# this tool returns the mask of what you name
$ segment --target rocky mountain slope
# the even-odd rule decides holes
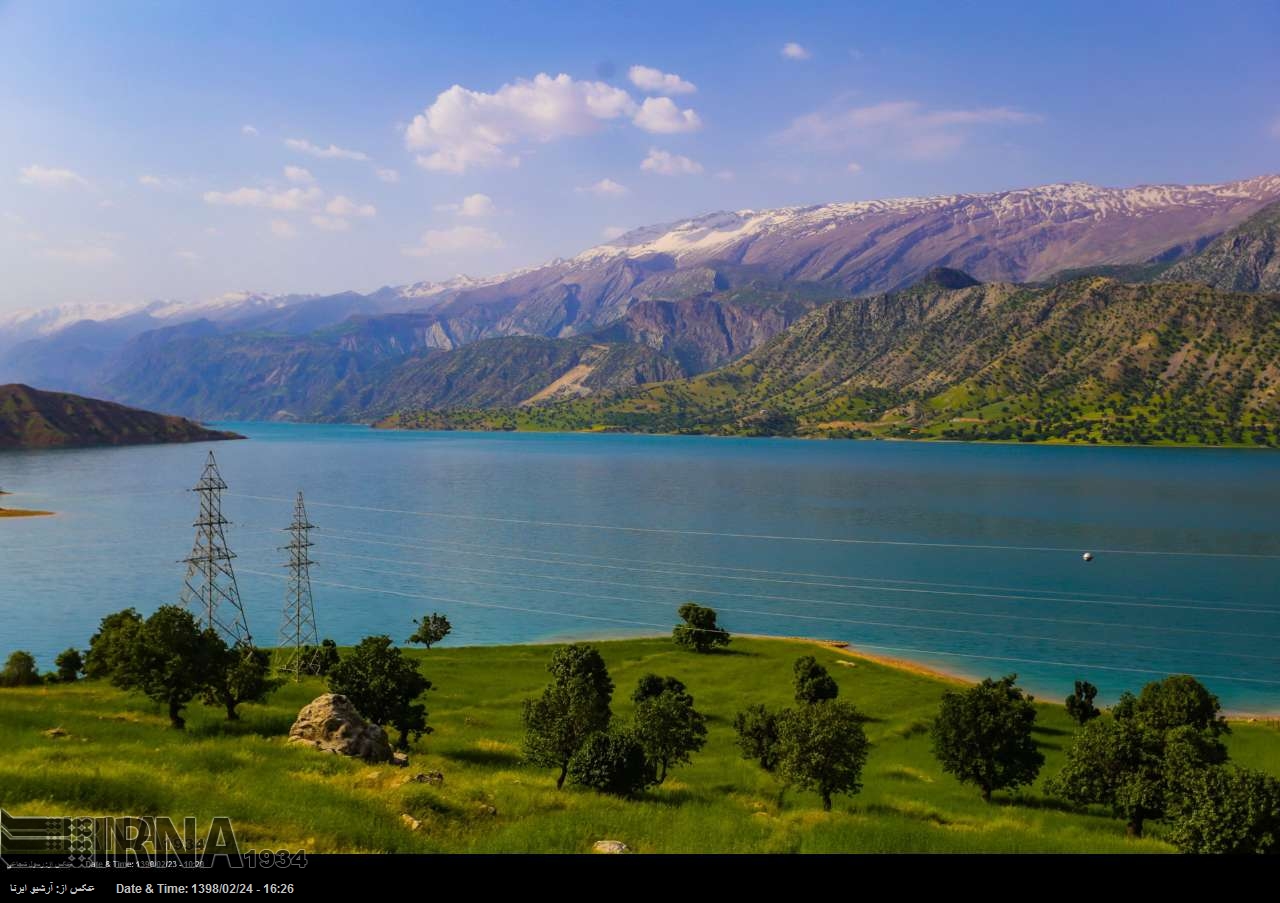
[[[184,418],[157,414],[95,399],[62,393],[41,391],[22,384],[0,385],[0,449],[80,447],[85,446],[146,444],[219,440],[243,438],[235,433],[211,430]]]
[[[386,419],[383,427],[588,429],[769,435],[811,435],[1088,441],[1280,444],[1280,295],[1228,293],[1192,284],[1130,285],[1094,276],[1042,288],[1009,284],[965,284],[961,276],[945,271],[907,291],[833,303],[810,314],[777,338],[727,367],[691,378],[615,395],[568,401],[523,411],[424,411]]]
[[[1280,203],[1274,203],[1216,239],[1195,256],[1175,263],[1159,277],[1162,282],[1197,282],[1227,291],[1280,292]]]

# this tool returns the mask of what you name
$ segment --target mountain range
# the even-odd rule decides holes
[[[1130,280],[1196,281],[1229,290],[1272,291],[1277,281],[1276,228],[1280,175],[1215,185],[1101,188],[1075,183],[1003,192],[725,212],[639,229],[576,256],[501,276],[383,288],[367,294],[267,296],[245,293],[190,307],[160,304],[76,320],[70,310],[0,322],[0,379],[20,380],[206,419],[360,420],[413,409],[528,406],[567,396],[622,392],[653,382],[698,376],[735,363],[831,304],[894,296],[943,267],[989,286],[1050,282],[1103,274]]]

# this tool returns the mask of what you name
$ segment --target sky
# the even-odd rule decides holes
[[[0,2],[0,312],[70,303],[204,300],[229,291],[326,293],[505,271],[579,253],[625,230],[720,210],[997,190],[1068,181],[1110,185],[1220,182],[1280,171],[1280,3],[1039,3],[679,2],[344,3],[6,2]]]

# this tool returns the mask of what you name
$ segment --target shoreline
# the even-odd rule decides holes
[[[42,517],[43,516],[54,516],[55,512],[49,511],[29,509],[16,509],[0,508],[0,518]]]

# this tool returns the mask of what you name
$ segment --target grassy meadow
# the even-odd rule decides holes
[[[614,719],[631,718],[630,694],[640,675],[650,672],[682,678],[709,721],[708,745],[686,765],[637,800],[621,800],[568,786],[557,792],[554,773],[521,763],[520,703],[545,685],[548,646],[468,647],[413,651],[436,688],[425,697],[434,732],[413,744],[409,769],[371,765],[286,744],[285,736],[299,708],[326,689],[318,678],[287,685],[264,705],[243,705],[241,722],[228,724],[220,710],[193,703],[187,710],[188,731],[172,731],[160,706],[97,681],[0,691],[0,805],[16,814],[199,816],[202,832],[212,816],[230,816],[243,849],[305,849],[311,852],[587,852],[598,839],[619,839],[638,852],[1072,851],[1169,852],[1157,822],[1143,840],[1126,839],[1123,824],[1105,814],[1073,812],[1039,792],[1043,780],[1057,771],[1073,728],[1060,704],[1041,705],[1036,736],[1048,760],[1036,786],[982,804],[977,791],[943,774],[931,756],[927,728],[946,682],[801,641],[739,638],[724,654],[699,655],[677,649],[667,638],[598,642],[615,682]],[[816,655],[840,683],[841,695],[871,717],[866,729],[873,744],[859,795],[836,797],[833,812],[823,813],[817,794],[786,791],[755,764],[741,759],[733,742],[732,716],[747,704],[791,705],[791,663],[808,652]],[[1274,723],[1235,724],[1227,743],[1238,763],[1280,774],[1280,730]],[[411,782],[413,774],[442,771],[443,787]]]

